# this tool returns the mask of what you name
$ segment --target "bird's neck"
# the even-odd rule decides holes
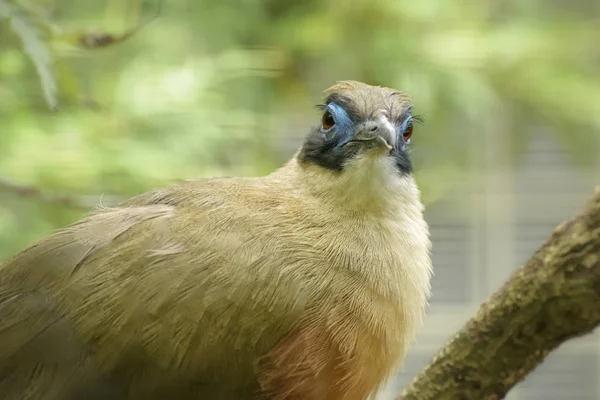
[[[313,197],[317,198],[323,203],[332,205],[335,209],[342,210],[361,215],[386,215],[399,213],[403,215],[422,212],[422,205],[420,201],[420,193],[412,175],[399,172],[391,159],[381,157],[360,159],[346,166],[343,172],[331,171],[317,165],[299,163],[295,156],[283,167],[272,175],[285,177],[288,182],[294,182],[298,189],[308,192]]]

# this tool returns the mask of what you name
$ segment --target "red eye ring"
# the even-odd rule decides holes
[[[334,118],[333,117],[329,111],[327,111],[323,114],[322,119],[322,129],[326,131],[332,128],[335,124]]]
[[[408,125],[406,128],[403,133],[403,139],[406,144],[410,139],[413,133],[413,123],[411,122],[410,121]]]

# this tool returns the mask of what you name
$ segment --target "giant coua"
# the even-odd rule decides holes
[[[430,240],[406,147],[414,128],[409,99],[399,91],[344,80],[327,90],[318,125],[312,128],[299,152],[284,166],[266,177],[201,179],[157,189],[130,199],[119,207],[98,210],[86,218],[39,241],[4,264],[0,270],[0,399],[74,400],[79,399],[216,399],[297,399],[364,400],[374,393],[402,361],[407,346],[422,322],[430,289]]]

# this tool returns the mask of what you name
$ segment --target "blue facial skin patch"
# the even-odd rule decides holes
[[[352,139],[354,122],[350,118],[347,112],[340,106],[333,101],[326,106],[326,110],[329,111],[335,122],[334,126],[327,130],[322,130],[324,138],[328,141],[335,142],[335,148],[339,148]],[[403,136],[410,123],[414,120],[410,113],[407,117],[397,129],[396,138],[397,146],[403,150],[410,142],[410,138],[405,141]]]
[[[396,143],[402,143],[402,147],[400,147],[404,150],[406,146],[410,143],[410,137],[409,139],[405,141],[403,137],[404,133],[407,129],[409,125],[413,120],[413,116],[409,115],[400,126],[400,127],[397,132],[399,132],[397,134]]]
[[[327,105],[327,111],[329,111],[336,124],[327,130],[323,130],[324,137],[328,140],[335,140],[337,143],[336,147],[342,146],[345,143],[351,139],[353,123],[348,114],[342,107],[332,102]]]

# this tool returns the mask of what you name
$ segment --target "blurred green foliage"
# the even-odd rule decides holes
[[[546,126],[582,166],[590,165],[598,152],[593,140],[600,127],[600,47],[598,43],[600,4],[597,0],[567,1],[473,0],[307,0],[300,2],[277,0],[169,0],[115,0],[95,1],[39,0],[0,0],[0,177],[53,192],[64,192],[76,197],[83,194],[131,195],[178,179],[219,175],[253,175],[269,173],[290,157],[317,116],[313,106],[319,101],[321,91],[339,79],[352,79],[399,88],[412,95],[416,111],[426,119],[413,138],[419,180],[429,203],[439,198],[460,179],[461,172],[471,160],[468,144],[492,125],[506,126],[505,139],[517,155],[533,126]],[[0,260],[8,256],[31,241],[81,216],[84,210],[24,197],[0,184]]]

